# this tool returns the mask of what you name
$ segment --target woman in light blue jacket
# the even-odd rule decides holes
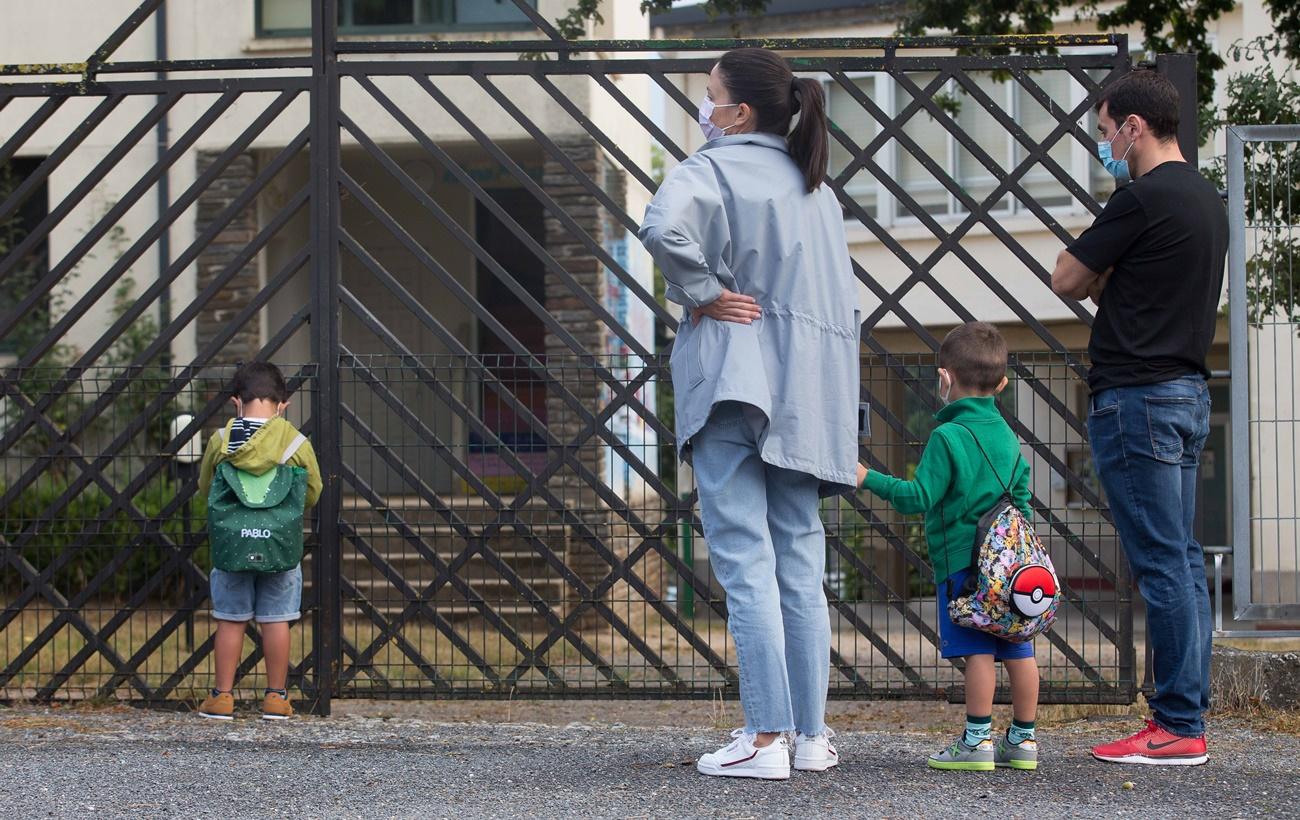
[[[702,757],[697,767],[703,774],[788,779],[792,762],[784,734],[795,731],[794,768],[821,772],[839,762],[823,719],[829,674],[830,624],[822,583],[826,549],[818,498],[854,487],[856,478],[860,315],[840,208],[833,192],[823,184],[829,150],[823,91],[816,79],[796,79],[781,56],[756,48],[725,53],[711,72],[699,119],[709,143],[670,172],[647,210],[639,236],[668,281],[667,297],[685,308],[672,354],[677,443],[681,457],[693,463],[711,564],[727,595],[728,622],[736,647],[746,725],[725,748]]]

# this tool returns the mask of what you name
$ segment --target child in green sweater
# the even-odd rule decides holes
[[[886,500],[903,514],[924,514],[926,535],[936,583],[942,658],[964,658],[967,720],[965,732],[948,748],[929,757],[929,766],[940,769],[992,770],[996,767],[1037,769],[1035,726],[1039,677],[1032,643],[1012,643],[980,631],[955,625],[948,616],[948,604],[972,572],[972,553],[979,520],[1009,488],[1015,505],[1030,516],[1029,467],[1021,455],[1018,440],[996,408],[994,396],[1006,387],[1007,345],[997,328],[989,323],[973,322],[957,327],[946,336],[939,351],[939,389],[944,406],[936,416],[940,424],[927,443],[913,481],[906,481],[859,466],[859,486]],[[991,738],[991,715],[999,660],[1010,676],[1014,719],[1008,731],[995,742]]]

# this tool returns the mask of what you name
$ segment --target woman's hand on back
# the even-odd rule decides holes
[[[693,324],[698,324],[701,318],[707,317],[719,321],[750,324],[761,316],[761,309],[753,297],[723,289],[721,295],[714,301],[692,310],[691,314]]]

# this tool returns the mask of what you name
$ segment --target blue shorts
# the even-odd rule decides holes
[[[948,616],[948,588],[950,582],[954,594],[960,595],[962,584],[972,570],[968,568],[953,574],[947,581],[938,583],[937,596],[941,657],[946,659],[978,655],[993,655],[996,660],[1016,660],[1034,657],[1034,649],[1032,641],[1020,643],[1010,642],[981,631],[956,625]]]
[[[302,572],[301,564],[292,570],[276,573],[244,572],[228,572],[214,568],[210,574],[210,591],[212,603],[212,618],[224,621],[270,623],[295,621],[301,618]]]

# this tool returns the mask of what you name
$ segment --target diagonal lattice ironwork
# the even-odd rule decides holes
[[[333,0],[313,4],[313,47],[307,57],[112,63],[112,53],[162,5],[144,0],[82,66],[0,67],[0,167],[22,162],[18,183],[0,191],[0,225],[24,218],[24,234],[0,251],[0,283],[16,293],[0,313],[0,342],[24,339],[0,377],[1,537],[0,690],[38,699],[88,694],[153,702],[184,699],[211,675],[202,526],[179,529],[195,509],[193,476],[174,478],[176,453],[221,419],[230,350],[261,321],[253,354],[289,364],[327,480],[308,560],[304,619],[290,680],[318,711],[334,697],[584,695],[709,697],[737,691],[723,596],[709,575],[693,492],[671,471],[667,351],[645,330],[653,322],[665,342],[677,325],[627,244],[659,179],[649,145],[671,163],[689,155],[685,137],[642,105],[647,88],[694,121],[688,76],[711,67],[708,42],[655,43],[655,51],[688,55],[649,59],[637,43],[565,42],[528,2],[515,3],[541,36],[517,41],[339,42]],[[783,43],[799,73],[818,77],[866,116],[871,134],[833,124],[832,139],[848,158],[828,180],[845,212],[906,275],[891,286],[872,274],[881,260],[859,255],[853,270],[876,306],[863,325],[863,393],[882,436],[861,454],[873,468],[895,470],[919,458],[935,396],[926,376],[942,323],[908,305],[924,293],[960,320],[973,315],[942,271],[956,264],[1027,329],[1034,347],[1014,353],[1010,371],[1021,406],[1003,408],[1039,468],[1054,474],[1079,506],[1036,492],[1032,504],[1071,571],[1063,629],[1045,641],[1045,699],[1124,701],[1135,691],[1131,597],[1102,498],[1072,458],[1086,432],[1071,399],[1086,364],[1023,300],[1023,286],[1047,288],[1048,270],[999,215],[1006,201],[1060,242],[1071,237],[1057,210],[1032,195],[1031,180],[1051,180],[1086,214],[1099,210],[1093,190],[1056,157],[1061,145],[1094,148],[1082,122],[1103,88],[1130,68],[1123,37],[1018,39],[1016,47],[1094,51],[996,54],[997,38],[809,40]],[[957,697],[958,669],[938,659],[927,550],[909,523],[859,497],[826,502],[835,697]],[[201,147],[210,154],[175,197],[36,330],[31,321],[119,231],[164,177],[196,160]],[[199,210],[203,225],[93,334],[86,323]],[[938,95],[951,86],[1006,133],[1016,159],[1005,161],[945,110]],[[133,169],[119,196],[86,221],[86,208],[160,124],[184,119],[153,161]],[[976,194],[913,137],[923,117],[992,182]],[[960,210],[947,219],[932,215],[883,158],[907,155]],[[995,70],[1041,109],[1049,125],[1032,133],[977,80]],[[934,242],[918,252],[894,235],[896,221],[853,193],[867,179]],[[1014,286],[969,248],[978,228],[1023,275]],[[884,75],[898,90],[898,106],[882,105],[855,82],[861,74]],[[195,393],[192,422],[159,433],[180,400]],[[166,305],[155,334],[123,356],[117,351]],[[210,272],[182,305],[172,295],[196,265]],[[33,387],[31,377],[76,336],[78,349]],[[1058,100],[1044,77],[1068,77],[1083,95]],[[209,328],[179,366],[170,358],[204,321]],[[265,268],[252,291],[232,302],[254,264]],[[56,183],[64,193],[38,213],[29,209]],[[256,676],[261,650],[242,660],[239,678]],[[79,113],[52,142],[48,134],[68,109]],[[62,184],[74,161],[90,155],[79,178]],[[1084,327],[1092,314],[1072,303],[1066,310]],[[75,532],[50,536],[55,521],[70,522]]]

